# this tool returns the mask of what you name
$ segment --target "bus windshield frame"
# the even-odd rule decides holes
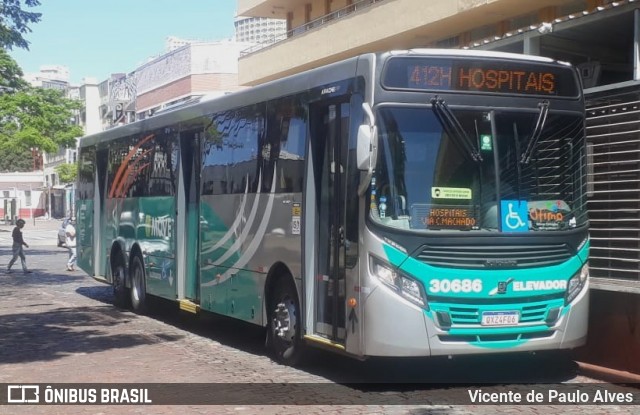
[[[536,232],[570,230],[586,225],[586,184],[581,178],[585,153],[584,118],[581,113],[550,110],[545,125],[537,129],[540,113],[538,109],[475,107],[454,107],[450,109],[483,157],[473,160],[459,139],[453,136],[429,105],[399,105],[385,102],[376,108],[379,127],[379,142],[378,157],[370,190],[369,216],[375,223],[398,230],[421,233],[435,231]],[[522,163],[521,158],[535,134],[538,136],[529,163]]]

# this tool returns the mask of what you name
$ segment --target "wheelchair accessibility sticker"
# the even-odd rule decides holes
[[[528,221],[528,203],[524,200],[501,200],[501,212],[502,232],[525,232],[529,230]]]

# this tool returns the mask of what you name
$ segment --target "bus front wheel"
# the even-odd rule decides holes
[[[126,286],[126,277],[125,279],[126,271],[124,261],[120,258],[116,258],[111,265],[111,271],[114,300],[115,305],[122,308],[127,308],[128,306],[129,295],[128,290]]]
[[[140,314],[144,314],[147,310],[146,287],[144,268],[140,257],[137,255],[133,257],[130,269],[131,283],[130,298],[133,311]]]
[[[269,323],[267,335],[267,344],[274,356],[276,361],[288,365],[294,366],[300,362],[303,348],[301,333],[301,319],[300,308],[297,294],[292,282],[285,279],[280,279],[271,292],[270,298]]]

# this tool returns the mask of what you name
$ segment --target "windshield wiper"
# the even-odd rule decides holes
[[[546,100],[539,103],[538,106],[540,110],[536,123],[527,147],[521,157],[520,164],[527,164],[529,163],[533,153],[533,151],[540,137],[546,121],[548,113],[549,107],[549,101]]]
[[[444,100],[436,95],[435,97],[431,99],[432,108],[436,116],[448,135],[457,140],[473,161],[479,162],[482,161],[482,157],[480,153],[476,148],[457,118],[456,117],[446,104]]]
[[[522,168],[521,163],[516,162],[517,180],[517,200],[521,200],[522,175]],[[519,140],[519,136],[516,121],[513,124],[513,129],[514,143],[516,151],[516,154],[519,154],[520,150]]]

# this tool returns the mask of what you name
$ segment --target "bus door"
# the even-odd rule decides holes
[[[177,219],[178,225],[177,229],[178,283],[178,298],[182,299],[199,300],[199,280],[198,275],[200,228],[199,198],[200,190],[200,143],[202,134],[201,130],[188,130],[180,133],[180,176],[177,199]]]
[[[111,235],[106,235],[105,229],[107,221],[105,216],[107,211],[105,204],[105,200],[107,181],[107,174],[109,153],[108,149],[98,149],[96,152],[96,163],[94,196],[92,218],[92,230],[93,260],[94,276],[111,275],[107,273],[107,261],[109,258],[109,250],[111,246],[111,239],[105,241],[105,236],[111,237]]]
[[[349,95],[322,102],[310,105],[311,154],[315,184],[315,243],[316,263],[314,281],[314,332],[335,342],[344,343],[345,337],[345,238],[344,234],[345,224],[345,203],[346,159],[349,125]]]

